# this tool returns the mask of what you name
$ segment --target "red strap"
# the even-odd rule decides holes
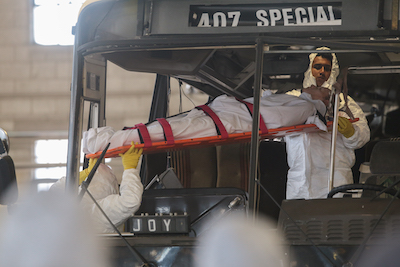
[[[217,127],[217,128],[219,131],[222,138],[223,139],[227,139],[229,135],[228,134],[224,126],[217,115],[212,110],[211,108],[206,105],[202,105],[197,107],[197,108],[201,109],[213,120]]]
[[[139,131],[144,143],[144,146],[145,148],[150,147],[152,146],[152,142],[148,131],[146,126],[142,123],[138,123],[140,124],[136,124],[135,126],[138,130]]]
[[[162,127],[164,131],[165,137],[168,145],[169,144],[174,144],[175,142],[172,130],[170,125],[168,121],[164,118],[157,118],[156,120],[159,122]]]
[[[263,134],[269,133],[268,132],[268,128],[267,128],[265,123],[261,114],[260,115],[260,126],[259,124],[262,135]],[[236,99],[240,102],[246,105],[250,112],[252,116],[253,114],[253,104],[240,99]]]

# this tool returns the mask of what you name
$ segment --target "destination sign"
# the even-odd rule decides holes
[[[189,233],[189,215],[136,215],[129,218],[131,227],[130,232],[137,234],[180,234]]]
[[[315,3],[293,4],[251,4],[247,5],[243,4],[229,5],[190,5],[189,22],[189,27],[206,27],[210,28],[225,27],[243,27],[247,26],[266,27],[282,27],[305,26],[333,26],[342,25],[342,6],[341,2],[333,2],[329,3]]]

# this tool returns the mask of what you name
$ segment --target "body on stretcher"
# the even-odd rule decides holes
[[[132,141],[136,143],[141,143],[145,153],[149,153],[153,150],[174,150],[189,146],[203,146],[213,144],[229,143],[250,140],[253,118],[253,98],[241,100],[225,95],[221,95],[214,99],[211,103],[197,107],[189,112],[172,117],[159,119],[146,125],[138,124],[134,127],[114,132],[110,127],[94,128],[84,133],[83,144],[83,150],[85,154],[94,154],[104,149],[109,142],[111,151],[117,150],[121,147],[130,146]],[[320,100],[312,99],[311,94],[303,92],[300,96],[294,96],[283,94],[265,94],[260,100],[260,131],[263,138],[273,138],[295,133],[300,131],[319,130],[327,131],[327,127],[321,114],[325,114],[326,110],[325,104]]]
[[[175,140],[172,144],[171,141],[152,142],[150,146],[143,143],[134,145],[138,148],[143,148],[143,154],[160,153],[160,152],[181,150],[189,148],[196,148],[216,145],[223,145],[233,143],[241,143],[250,142],[251,138],[251,131],[241,133],[229,134],[225,139],[220,135],[210,137],[192,138],[191,139]],[[323,131],[314,124],[303,124],[294,126],[277,128],[275,129],[269,129],[268,132],[259,131],[260,139],[271,139],[301,133],[310,133]],[[121,146],[107,151],[105,155],[106,158],[118,157],[120,153],[125,153],[130,148],[130,144],[125,146]],[[96,158],[101,155],[102,151],[86,155],[87,158]],[[332,130],[332,122],[328,122],[327,125],[328,130]],[[360,119],[357,118],[349,121],[353,123]]]

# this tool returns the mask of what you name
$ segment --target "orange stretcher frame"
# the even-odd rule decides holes
[[[239,133],[233,134],[229,134],[228,138],[224,139],[219,135],[215,136],[198,138],[189,139],[175,140],[175,144],[167,144],[167,141],[153,142],[150,147],[144,147],[144,144],[138,144],[134,146],[138,148],[143,148],[143,154],[159,153],[159,152],[183,150],[190,148],[194,148],[223,145],[233,143],[241,143],[250,142],[251,138],[251,131],[249,132]],[[277,128],[275,129],[269,129],[267,133],[262,134],[260,130],[260,139],[271,139],[299,133],[309,133],[322,131],[314,124],[303,124],[294,126]],[[118,157],[120,153],[125,153],[132,145],[127,145],[125,146],[121,146],[113,149],[109,149],[105,154],[105,158],[109,158]],[[102,151],[100,151],[95,153],[86,155],[87,158],[97,158],[101,155]],[[332,122],[327,122],[328,130],[332,130]],[[357,118],[349,121],[353,122],[360,120]]]

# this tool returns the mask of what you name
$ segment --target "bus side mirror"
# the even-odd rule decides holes
[[[9,149],[9,138],[6,131],[0,128],[0,205],[9,205],[13,204],[17,201],[18,195],[18,191],[16,179],[15,168],[12,158],[8,155]]]
[[[16,178],[15,169],[13,161],[11,157],[7,155],[0,159],[0,205],[9,205],[13,204],[17,201],[18,195],[18,191]]]
[[[7,132],[1,128],[0,129],[0,157],[7,155],[8,155],[9,149],[9,138]]]

